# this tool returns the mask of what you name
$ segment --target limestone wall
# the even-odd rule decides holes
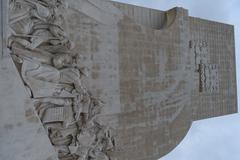
[[[163,26],[165,20],[166,22],[166,16],[165,12],[148,8],[141,7],[137,7],[133,5],[126,4],[117,2],[112,2],[114,5],[115,6],[121,10],[125,15],[131,18],[137,23],[144,26],[155,29],[161,29]]]
[[[208,83],[208,87],[200,92],[199,91],[199,81],[195,81],[195,85],[192,98],[192,106],[194,110],[193,113],[194,113],[193,118],[195,120],[213,117],[229,114],[237,112],[237,97],[236,76],[234,34],[234,26],[215,22],[192,17],[190,17],[189,20],[190,27],[190,31],[191,39],[190,37],[191,53],[198,59],[197,65],[201,59],[202,63],[208,65],[211,69],[208,70],[209,74],[208,77],[213,80],[202,83]],[[198,79],[200,73],[195,70],[195,79]],[[194,45],[199,46],[196,48],[202,48],[202,52],[200,49],[194,49]],[[211,65],[215,65],[215,69],[211,68]]]
[[[50,160],[48,157],[56,158],[56,154],[45,132],[42,125],[47,129],[52,122],[69,127],[68,124],[75,124],[74,136],[64,148],[60,148],[61,159],[68,157],[79,158],[86,160],[96,158],[116,160],[155,160],[172,151],[181,141],[187,133],[193,121],[237,112],[236,74],[233,26],[200,19],[188,16],[188,10],[181,8],[174,8],[168,11],[161,11],[108,1],[90,0],[68,0],[67,5],[62,2],[55,9],[50,2],[30,2],[24,3],[20,0],[20,5],[26,5],[31,14],[24,17],[18,16],[19,5],[14,4],[12,25],[7,27],[6,9],[7,1],[1,1],[1,30],[0,85],[1,114],[0,132],[1,148],[7,146],[4,150],[0,150],[0,158],[20,160],[27,156],[37,159]],[[59,103],[64,108],[60,102],[64,101],[68,107],[78,111],[59,122],[58,116],[48,124],[41,124],[30,98],[37,97],[27,95],[27,88],[40,95],[38,98],[43,98],[43,106],[50,103],[53,108]],[[41,66],[36,69],[36,73],[29,77],[22,66],[24,61]],[[62,68],[58,68],[53,62],[61,54],[70,59],[72,63],[62,64]],[[12,59],[6,44],[10,26],[22,34],[11,33],[12,42],[8,47],[11,51]],[[20,26],[25,22],[26,17],[31,30],[43,25],[41,32],[29,32]],[[52,82],[65,87],[52,93],[51,86]],[[47,81],[49,75],[59,74],[65,75],[56,80]],[[63,127],[59,132],[72,136],[72,131]],[[41,68],[45,66],[51,69],[48,76]],[[33,80],[35,75],[39,81],[27,84],[27,80]],[[50,25],[44,22],[51,22],[51,17],[56,21]],[[90,97],[90,103],[82,97]],[[57,135],[57,140],[66,137]],[[79,74],[68,74],[68,70]],[[10,150],[16,154],[10,155]],[[41,8],[48,12],[41,12]],[[25,11],[21,7],[19,12]],[[101,108],[94,109],[101,104]],[[38,20],[31,23],[32,19]],[[94,119],[87,115],[93,115]],[[51,102],[46,101],[53,98]]]

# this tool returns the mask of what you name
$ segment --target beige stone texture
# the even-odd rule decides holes
[[[68,10],[64,13],[66,33],[70,40],[74,42],[75,46],[71,52],[84,56],[84,65],[90,69],[89,78],[83,78],[82,81],[95,97],[100,98],[104,103],[101,114],[96,117],[100,122],[113,130],[114,149],[105,153],[113,160],[156,160],[170,152],[180,143],[187,133],[193,121],[208,118],[230,114],[237,112],[236,72],[235,59],[234,30],[233,26],[192,17],[188,16],[188,10],[176,7],[168,11],[160,11],[111,1],[85,0],[68,0]],[[23,112],[16,113],[10,109],[8,114],[22,116]],[[0,135],[3,139],[12,140],[5,133]],[[5,32],[6,26],[1,23],[0,29]],[[47,142],[48,138],[43,134],[41,140]],[[15,96],[22,95],[22,91],[16,91]],[[19,150],[11,144],[9,148],[13,150]],[[0,110],[7,110],[5,105],[1,105]],[[0,124],[6,123],[7,118],[3,118]],[[7,103],[5,99],[0,97],[1,102]],[[6,97],[6,93],[1,90],[0,93]],[[13,135],[21,137],[23,133]],[[32,150],[39,149],[32,145]],[[0,158],[4,157],[1,149]],[[6,45],[0,47],[6,50]],[[7,12],[1,11],[2,16]],[[18,108],[17,103],[12,106]],[[5,128],[4,132],[10,129]],[[37,156],[42,156],[33,152]],[[35,124],[39,126],[40,122]],[[19,143],[25,140],[21,139]]]

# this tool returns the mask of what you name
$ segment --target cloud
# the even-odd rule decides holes
[[[236,135],[240,135],[240,126],[237,124],[240,120],[240,116],[236,114],[234,115],[228,116],[211,119],[194,122],[187,136],[186,137],[177,148],[167,155],[160,160],[227,160],[225,159],[234,160],[239,160],[240,154],[239,150],[240,144],[240,139]]]

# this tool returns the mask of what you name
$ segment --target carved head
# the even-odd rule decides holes
[[[75,47],[75,43],[73,41],[69,40],[63,45],[65,46],[70,50],[71,50]]]
[[[54,67],[58,68],[58,69],[66,67],[70,65],[71,63],[72,65],[73,60],[72,56],[68,54],[61,54],[54,56],[53,61],[53,63]]]

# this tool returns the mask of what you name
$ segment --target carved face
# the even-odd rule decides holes
[[[73,41],[69,40],[64,44],[62,45],[64,45],[70,50],[74,48],[75,47],[75,43]]]
[[[71,63],[72,65],[73,59],[70,55],[66,54],[62,54],[55,56],[53,59],[53,63],[54,67],[58,68],[59,69],[70,65]]]

